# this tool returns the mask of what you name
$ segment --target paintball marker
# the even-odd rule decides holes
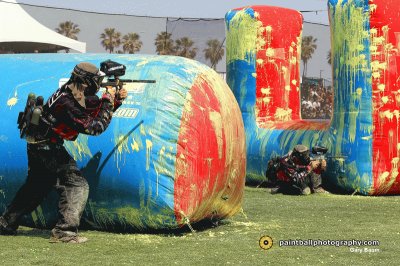
[[[125,65],[109,60],[107,60],[100,63],[100,70],[105,73],[106,76],[108,77],[106,82],[101,83],[101,87],[105,87],[109,86],[114,87],[119,91],[122,87],[124,83],[156,83],[156,81],[154,80],[140,80],[124,79],[120,79],[121,76],[125,75],[126,67]]]

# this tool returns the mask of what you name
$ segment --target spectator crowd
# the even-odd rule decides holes
[[[302,119],[329,119],[332,117],[333,105],[333,94],[331,86],[325,87],[319,84],[303,84],[302,90],[301,109]]]

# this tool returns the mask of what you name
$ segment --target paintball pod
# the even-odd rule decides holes
[[[325,154],[327,153],[328,149],[328,148],[321,146],[315,146],[313,147],[311,152],[313,156],[311,157],[311,161],[320,161],[325,160]]]
[[[34,138],[37,132],[39,125],[39,121],[42,113],[43,107],[44,98],[41,96],[36,97],[35,93],[30,93],[27,100],[24,111],[19,113],[17,121],[18,127],[20,131],[20,138],[25,138],[29,143],[34,142]]]
[[[109,60],[107,60],[100,63],[100,70],[106,74],[107,78],[107,82],[105,82],[101,83],[101,87],[106,87],[110,86],[115,88],[119,91],[121,89],[124,83],[154,83],[157,81],[153,80],[138,80],[124,79],[120,79],[120,77],[125,75],[126,67],[125,65]]]

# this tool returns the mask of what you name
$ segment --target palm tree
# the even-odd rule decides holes
[[[301,76],[305,77],[307,72],[307,64],[310,59],[311,59],[313,54],[317,48],[317,47],[316,43],[317,39],[310,35],[311,36],[304,36],[302,39],[301,55],[301,59],[303,62],[304,67],[303,70],[303,75]]]
[[[193,47],[194,43],[192,40],[187,37],[182,37],[184,38],[178,39],[175,42],[176,46],[175,44],[176,55],[184,57],[193,59],[196,56],[197,52],[197,48]]]
[[[63,35],[69,38],[76,40],[78,40],[77,35],[80,31],[79,26],[71,21],[67,21],[59,23],[59,27],[55,29],[58,33]],[[66,47],[65,51],[67,54],[70,50],[71,49],[67,48]]]
[[[206,60],[210,60],[211,64],[211,66],[215,71],[217,63],[223,58],[224,54],[224,50],[222,47],[222,43],[217,39],[211,39],[207,41],[207,46],[208,46],[205,50],[204,48],[205,56]]]
[[[155,38],[156,51],[158,55],[170,55],[175,54],[174,45],[173,46],[174,43],[172,39],[171,38],[171,33],[164,32],[160,32],[159,34],[158,32],[156,39]]]
[[[330,66],[332,62],[331,59],[331,49],[330,49],[327,54],[327,61]]]
[[[140,41],[140,36],[136,33],[129,33],[125,35],[124,34],[122,43],[123,49],[124,52],[128,52],[129,54],[133,54],[136,52],[140,51],[140,50],[142,46],[142,41]]]
[[[102,39],[101,43],[104,48],[112,53],[113,52],[115,48],[119,47],[121,43],[121,33],[115,30],[115,28],[106,28],[102,34],[101,32],[100,38]]]

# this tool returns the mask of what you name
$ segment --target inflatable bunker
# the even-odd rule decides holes
[[[232,10],[226,14],[227,40],[227,82],[238,100],[243,116],[246,134],[247,156],[247,181],[260,183],[264,178],[267,163],[272,157],[287,153],[297,144],[301,143],[310,147],[318,144],[329,148],[327,159],[328,163],[327,180],[337,186],[350,192],[357,192],[367,195],[392,194],[400,194],[399,158],[400,154],[399,123],[400,96],[400,25],[398,18],[400,7],[397,1],[376,0],[372,1],[349,0],[337,1],[332,0],[328,2],[331,27],[334,96],[333,116],[330,121],[303,120],[300,113],[300,89],[299,68],[301,48],[302,16],[298,11],[278,7],[254,6]]]
[[[61,84],[67,81],[74,66],[79,62],[87,61],[99,66],[101,62],[109,59],[126,65],[127,69],[124,79],[145,80],[150,82],[127,83],[128,97],[115,113],[112,122],[104,133],[96,137],[82,135],[74,142],[66,141],[64,145],[77,161],[90,185],[90,196],[81,222],[97,229],[111,230],[150,229],[170,229],[207,219],[222,219],[236,213],[241,207],[244,186],[246,161],[244,129],[239,107],[229,87],[217,73],[203,64],[179,57],[167,56],[87,54],[0,55],[1,114],[0,119],[0,208],[2,212],[26,178],[27,168],[26,142],[20,138],[16,123],[18,112],[24,109],[30,91],[47,99]],[[55,224],[57,217],[57,193],[53,193],[26,219],[25,224],[49,228]]]

